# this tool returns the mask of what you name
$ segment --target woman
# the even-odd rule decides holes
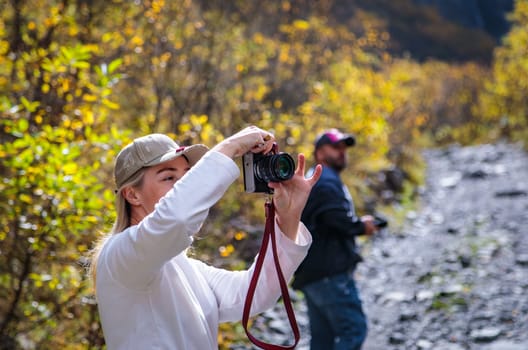
[[[239,176],[239,168],[233,160],[247,152],[268,153],[273,147],[274,137],[268,132],[253,126],[242,130],[221,142],[209,151],[204,145],[180,147],[166,135],[153,134],[138,138],[124,148],[116,157],[115,178],[117,189],[117,218],[111,233],[95,250],[92,266],[101,321],[108,349],[194,349],[199,350],[218,349],[217,336],[219,322],[240,321],[249,283],[254,266],[245,271],[229,271],[213,267],[187,256],[186,252],[207,216],[209,208],[219,200],[233,181]],[[304,179],[305,158],[301,153],[298,157],[298,166],[292,180],[268,184],[274,191],[273,199],[276,211],[275,224],[280,261],[285,277],[288,281],[307,253],[312,238],[299,219],[311,189],[321,174],[320,166],[311,178]],[[271,307],[281,294],[270,250],[268,252],[251,309],[255,314]]]

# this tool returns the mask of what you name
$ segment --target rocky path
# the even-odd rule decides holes
[[[465,349],[528,350],[528,156],[518,147],[500,144],[465,148],[453,147],[446,150],[429,151],[425,155],[428,164],[427,183],[423,191],[421,208],[402,232],[384,234],[373,242],[365,263],[358,268],[358,278],[370,324],[370,332],[364,350],[419,349],[454,350]]]
[[[428,165],[427,182],[423,189],[419,211],[409,214],[408,221],[400,232],[383,232],[363,246],[365,261],[357,269],[357,280],[369,321],[369,334],[363,350],[528,350],[528,155],[515,145],[497,144],[429,151],[424,154]],[[257,323],[255,333],[260,338],[277,344],[286,343],[292,339],[285,314],[280,306],[266,313]],[[302,337],[297,349],[308,350],[309,332],[304,302],[300,298],[295,305],[296,314]],[[248,349],[241,346],[233,349]]]

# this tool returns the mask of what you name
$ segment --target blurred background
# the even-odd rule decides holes
[[[251,123],[274,132],[282,152],[306,154],[311,164],[313,139],[323,129],[334,127],[355,134],[358,145],[350,150],[351,164],[344,175],[360,214],[378,212],[390,217],[392,225],[398,225],[415,206],[419,187],[424,184],[423,150],[456,144],[473,145],[501,141],[525,143],[528,138],[528,54],[528,2],[524,0],[286,0],[282,1],[100,0],[0,0],[0,349],[104,349],[93,290],[85,272],[90,248],[113,224],[114,187],[111,169],[116,152],[133,138],[152,132],[168,133],[181,144],[203,143],[210,146]],[[192,253],[208,262],[231,269],[245,268],[257,251],[264,220],[264,198],[254,194],[243,195],[242,178],[213,209],[205,225]],[[222,325],[219,340],[222,350],[246,337],[241,325]]]

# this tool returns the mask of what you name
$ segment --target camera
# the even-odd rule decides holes
[[[387,219],[383,218],[384,217],[378,216],[376,215],[374,218],[374,225],[379,228],[383,228],[388,226],[388,222]]]
[[[280,182],[290,179],[294,175],[295,169],[295,163],[292,157],[287,153],[277,151],[277,146],[275,143],[272,149],[268,154],[261,154],[249,152],[243,155],[242,159],[243,165],[243,171],[245,192],[249,193],[260,192],[272,194],[274,190],[268,187],[268,182]]]

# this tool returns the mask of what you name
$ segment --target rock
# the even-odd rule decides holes
[[[482,348],[482,350],[527,350],[528,348],[528,342],[522,343],[518,343],[511,341],[497,341]]]
[[[518,254],[515,260],[518,265],[524,266],[528,266],[528,254]]]
[[[498,328],[492,327],[487,327],[489,328],[485,328],[472,331],[470,334],[471,339],[477,342],[490,342],[498,338],[502,331]]]
[[[444,343],[436,344],[434,349],[437,350],[464,350],[466,349],[462,346],[456,343],[448,343],[442,342]]]
[[[400,314],[399,320],[402,321],[408,321],[417,319],[418,315],[416,311],[408,308],[401,311]]]
[[[399,332],[394,332],[396,333],[391,334],[389,338],[389,343],[391,344],[400,345],[405,343],[406,339],[405,335],[403,333]]]
[[[489,175],[489,173],[485,170],[481,168],[477,169],[476,169],[464,172],[464,176],[465,178],[476,179],[482,179]]]
[[[462,173],[458,172],[456,172],[448,176],[444,177],[440,179],[440,186],[444,187],[445,188],[452,188],[458,185],[462,178]]]
[[[411,301],[413,298],[413,296],[407,293],[400,291],[393,291],[395,292],[390,292],[385,294],[384,297],[385,300],[390,301],[396,302]]]
[[[420,350],[425,350],[430,349],[433,347],[433,343],[428,340],[424,339],[420,339],[416,344],[417,348]]]
[[[504,189],[506,190],[496,191],[495,193],[495,197],[511,197],[522,196],[526,196],[528,195],[528,191],[520,189]]]
[[[435,294],[434,291],[430,290],[422,290],[417,293],[416,298],[419,301],[429,300],[434,298]]]

